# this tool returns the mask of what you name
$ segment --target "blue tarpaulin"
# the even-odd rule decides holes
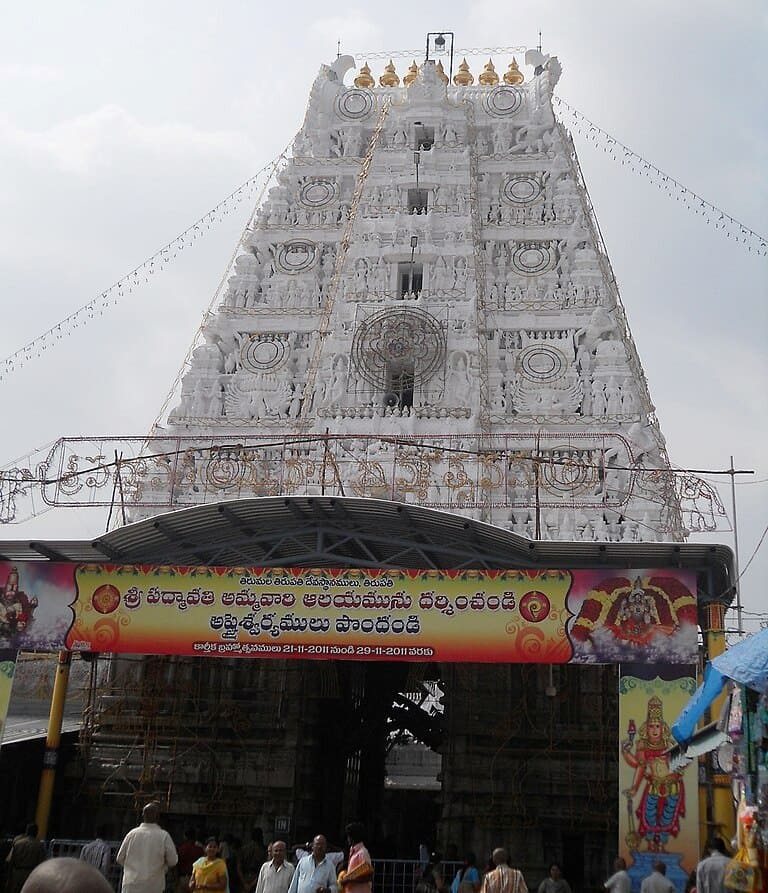
[[[750,636],[733,646],[707,664],[704,675],[704,682],[697,690],[682,711],[672,726],[672,733],[678,743],[683,744],[692,738],[697,724],[706,710],[721,692],[726,680],[731,679],[747,687],[763,692],[768,688],[768,628]]]

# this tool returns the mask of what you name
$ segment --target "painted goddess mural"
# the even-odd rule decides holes
[[[680,830],[680,818],[685,815],[685,794],[681,773],[670,770],[669,751],[674,743],[669,726],[664,720],[662,702],[656,695],[648,699],[646,719],[637,733],[634,721],[630,720],[626,738],[621,745],[622,756],[626,763],[635,770],[630,788],[624,791],[631,811],[636,796],[642,787],[641,801],[635,811],[638,821],[637,831],[631,819],[626,843],[631,850],[639,850],[644,841],[649,852],[666,852],[669,837],[676,838]]]

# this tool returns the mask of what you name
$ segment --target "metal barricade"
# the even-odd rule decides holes
[[[48,858],[63,857],[79,858],[83,846],[90,841],[86,840],[54,838],[47,842]],[[119,890],[122,873],[122,868],[116,863],[116,856],[122,841],[105,841],[110,847],[110,869],[107,875],[107,879],[112,886],[114,890]]]
[[[373,858],[374,874],[373,885],[374,893],[414,893],[425,866],[417,860],[380,859]],[[440,868],[445,884],[449,887],[462,862],[442,862]]]

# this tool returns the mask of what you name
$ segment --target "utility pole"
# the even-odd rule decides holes
[[[734,464],[734,457],[731,455],[729,472],[731,480],[732,512],[733,516],[734,556],[734,574],[735,578],[734,583],[736,600],[737,620],[738,633],[742,636],[744,631],[743,626],[742,605],[740,587],[739,554],[738,529],[736,501],[735,480],[736,470]]]

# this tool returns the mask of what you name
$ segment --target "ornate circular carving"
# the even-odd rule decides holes
[[[527,242],[518,244],[512,255],[512,265],[519,273],[529,276],[540,275],[552,269],[556,262],[555,253],[547,242]]]
[[[521,109],[524,99],[524,91],[516,87],[508,85],[499,85],[483,96],[483,103],[487,113],[497,117],[514,115]]]
[[[334,200],[337,194],[337,187],[335,183],[329,180],[321,179],[316,179],[309,181],[303,185],[300,191],[299,198],[300,203],[306,207],[311,208],[317,208],[325,206]]]
[[[244,369],[256,373],[272,371],[276,370],[286,362],[290,351],[288,343],[284,339],[266,340],[260,340],[257,336],[253,336],[241,347],[240,358],[241,364]]]
[[[502,194],[505,200],[516,205],[527,205],[537,200],[543,194],[543,186],[538,178],[528,175],[521,175],[512,177],[505,182],[502,189]]]
[[[373,98],[371,92],[360,89],[348,89],[337,97],[336,102],[336,112],[340,117],[352,120],[360,120],[367,117],[371,112],[373,108]]]
[[[580,458],[573,458],[567,447],[563,447],[562,451],[555,448],[552,452],[554,461],[550,463],[545,461],[540,464],[540,475],[543,488],[548,492],[558,497],[565,496],[572,498],[582,493],[594,490],[598,483],[598,469]]]
[[[393,308],[378,312],[358,326],[353,339],[351,357],[355,369],[365,380],[376,387],[387,388],[392,370],[413,369],[414,385],[429,380],[444,363],[446,346],[444,333],[438,321],[428,313],[414,308]]]
[[[317,260],[318,254],[316,244],[308,240],[293,240],[280,245],[276,254],[275,262],[278,268],[287,273],[295,273],[302,272],[312,267]]]
[[[521,374],[529,380],[538,383],[550,382],[562,377],[566,373],[568,366],[567,360],[564,354],[556,348],[548,345],[530,345],[522,350],[517,358],[517,365]]]

